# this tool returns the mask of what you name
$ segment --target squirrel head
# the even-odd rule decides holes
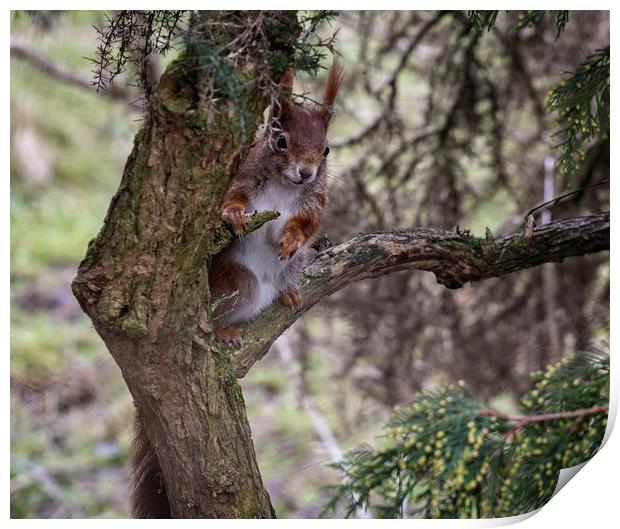
[[[280,97],[275,108],[271,110],[272,126],[267,129],[267,141],[276,166],[284,184],[288,185],[299,186],[313,182],[319,175],[324,173],[325,161],[329,153],[327,142],[327,131],[333,112],[333,107],[343,76],[343,66],[335,59],[328,73],[321,105],[295,105],[292,100],[294,73],[292,69],[287,70],[280,83]]]

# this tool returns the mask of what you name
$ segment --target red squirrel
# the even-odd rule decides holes
[[[305,253],[323,218],[327,204],[326,159],[329,152],[326,136],[336,96],[342,81],[343,67],[335,60],[328,74],[321,106],[296,106],[291,99],[294,75],[292,70],[287,71],[280,84],[281,96],[276,107],[270,110],[270,124],[250,150],[247,157],[232,180],[223,201],[221,214],[238,238],[213,258],[209,276],[209,285],[212,298],[224,300],[214,308],[215,336],[219,341],[239,343],[242,338],[233,326],[251,319],[278,297],[284,305],[293,307],[302,304],[298,285]],[[132,515],[137,518],[169,518],[171,514],[160,465],[138,417],[135,419],[132,463],[133,475]],[[255,211],[276,210],[281,216],[242,238],[248,213]]]
[[[328,73],[322,105],[294,105],[291,99],[294,75],[292,70],[287,71],[280,84],[279,114],[271,109],[271,125],[251,148],[247,157],[232,180],[223,201],[222,217],[238,237],[223,251],[213,258],[209,280],[211,297],[224,299],[214,311],[216,340],[227,342],[241,343],[241,336],[233,325],[250,320],[277,298],[286,306],[299,306],[302,302],[298,285],[306,251],[321,222],[327,206],[326,159],[329,153],[326,135],[333,111],[334,102],[342,80],[343,70],[341,63],[335,60]],[[248,213],[275,209],[281,216],[242,238]]]

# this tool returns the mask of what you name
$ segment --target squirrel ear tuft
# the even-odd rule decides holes
[[[293,68],[288,68],[285,72],[279,84],[281,92],[286,92],[290,95],[292,92],[295,75]]]
[[[344,67],[340,59],[334,58],[332,65],[328,73],[323,98],[323,106],[321,110],[321,115],[326,126],[328,125],[333,113],[333,108],[335,100],[343,80],[344,72]]]
[[[280,118],[290,114],[293,109],[292,93],[295,74],[293,68],[288,68],[284,74],[279,84],[279,90],[280,94],[278,99],[279,109],[278,113],[276,109],[275,115],[279,116]]]

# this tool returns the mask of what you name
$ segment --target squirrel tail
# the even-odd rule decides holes
[[[169,503],[161,470],[157,457],[147,436],[139,416],[135,414],[133,426],[133,452],[131,460],[132,476],[131,513],[134,518],[171,518]]]

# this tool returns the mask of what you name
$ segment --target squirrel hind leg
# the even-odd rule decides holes
[[[280,288],[278,294],[280,302],[285,306],[290,307],[292,311],[302,307],[302,297],[298,286],[305,260],[305,249],[302,248],[293,255],[280,275],[279,280]]]
[[[212,300],[221,299],[214,310],[213,315],[217,326],[224,328],[249,319],[255,314],[256,299],[259,288],[258,280],[252,271],[246,267],[234,261],[226,251],[214,256],[212,265],[209,274],[209,286]],[[230,331],[221,331],[223,336],[230,335]]]
[[[216,340],[220,342],[234,344],[238,345],[242,345],[243,341],[241,336],[238,330],[231,326],[220,326],[215,328],[214,332]]]
[[[287,290],[279,292],[279,299],[282,304],[287,307],[290,307],[293,312],[297,308],[301,308],[303,304],[301,294],[297,285],[291,285]]]

